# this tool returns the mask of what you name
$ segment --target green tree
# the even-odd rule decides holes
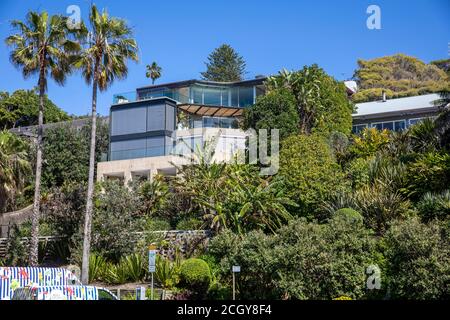
[[[25,186],[27,176],[31,171],[31,167],[27,155],[29,148],[26,142],[15,135],[7,131],[0,131],[0,213],[13,209],[15,209],[14,202],[18,195],[22,193]]]
[[[438,137],[439,142],[441,147],[450,150],[450,90],[440,92],[440,99],[436,102],[440,108],[440,112],[438,116],[434,122],[434,129],[435,133]]]
[[[205,62],[207,69],[205,72],[201,72],[202,77],[204,80],[225,82],[235,81],[239,81],[243,80],[246,65],[245,61],[229,44],[224,44],[214,50],[208,57],[208,62]]]
[[[430,64],[437,66],[437,67],[445,72],[450,79],[450,59],[442,59],[440,60],[431,61]]]
[[[405,176],[406,180],[405,187],[402,191],[406,195],[412,199],[418,199],[427,192],[439,192],[447,189],[450,184],[450,153],[443,151],[438,152],[429,152],[418,155],[417,159],[409,164]]]
[[[283,179],[287,189],[286,193],[288,197],[299,203],[299,207],[296,211],[300,214],[308,217],[313,218],[318,209],[319,205],[326,199],[330,197],[334,194],[347,189],[348,185],[341,168],[336,162],[333,155],[330,147],[325,138],[317,135],[296,135],[288,138],[282,142],[282,147],[280,153],[280,166],[278,177]]]
[[[273,90],[284,88],[288,89],[294,97],[296,105],[299,121],[299,129],[301,134],[309,134],[313,132],[317,132],[328,134],[334,131],[338,131],[347,134],[351,132],[353,104],[348,100],[344,84],[337,81],[325,73],[323,69],[314,64],[311,66],[305,66],[302,70],[291,72],[284,70],[279,72],[280,75],[269,77],[266,83],[269,92]]]
[[[91,8],[89,19],[91,27],[88,38],[88,44],[74,64],[77,68],[81,69],[83,76],[88,84],[92,84],[91,138],[90,145],[89,170],[85,224],[82,269],[82,279],[83,283],[88,283],[89,267],[89,260],[91,229],[91,218],[93,205],[94,185],[95,157],[97,118],[97,90],[104,91],[112,84],[115,79],[122,79],[126,77],[128,72],[127,63],[128,59],[138,61],[137,50],[137,44],[133,37],[132,31],[128,26],[125,20],[114,17],[110,17],[106,11],[100,13],[94,4]]]
[[[426,64],[419,59],[402,54],[396,54],[396,55],[377,58],[370,60],[358,60],[358,69],[355,70],[354,77],[357,82],[360,90],[351,97],[354,102],[361,102],[377,100],[381,100],[382,90],[386,92],[387,97],[391,98],[411,96],[441,91],[449,87],[448,75],[435,64]]]
[[[132,237],[132,232],[143,231],[144,223],[143,216],[135,209],[139,207],[139,199],[134,190],[130,190],[120,182],[113,181],[111,182],[104,182],[98,190],[92,224],[93,233],[92,242],[93,251],[100,253],[105,257],[113,261],[117,262],[125,255],[131,254],[135,249],[135,244],[130,237]]]
[[[89,146],[91,127],[89,123],[80,129],[74,127],[69,123],[64,125],[47,129],[44,141],[44,151],[47,156],[43,169],[42,182],[44,188],[49,189],[56,187],[60,187],[67,182],[83,183],[88,175],[89,167]],[[96,136],[96,152],[95,159],[96,163],[101,160],[102,153],[106,153],[108,149],[109,126],[105,121],[101,121],[97,127]]]
[[[0,95],[0,128],[8,129],[23,126],[38,125],[39,101],[39,97],[34,90],[17,90],[11,94],[11,95],[5,92]],[[46,95],[44,99],[44,122],[47,123],[65,121],[70,119],[66,112],[57,107]]]
[[[303,219],[291,220],[289,224],[280,228],[275,235],[267,235],[258,230],[242,235],[236,235],[230,232],[224,232],[212,239],[207,252],[214,257],[220,267],[219,272],[222,281],[230,281],[230,266],[235,265],[241,265],[241,271],[237,280],[237,285],[239,297],[245,299],[330,299],[345,295],[357,299],[366,297],[366,269],[369,265],[382,263],[380,255],[376,251],[376,242],[370,231],[364,228],[361,219],[352,219],[343,214],[334,216],[327,224],[308,223]]]
[[[142,200],[143,206],[143,210],[147,216],[151,216],[159,213],[167,206],[169,190],[169,186],[165,182],[161,176],[156,176],[150,181],[145,181],[138,189],[139,194]]]
[[[69,40],[69,35],[72,31],[67,28],[67,18],[61,16],[55,15],[49,18],[48,13],[44,11],[40,13],[36,12],[28,12],[25,23],[24,21],[14,20],[10,25],[19,32],[10,36],[6,39],[6,43],[13,48],[10,55],[10,59],[14,65],[21,69],[25,79],[38,74],[39,102],[37,146],[35,184],[35,190],[32,223],[32,231],[30,247],[30,265],[36,265],[38,260],[39,213],[40,203],[40,191],[42,164],[42,145],[45,99],[45,94],[47,87],[47,81],[49,77],[53,79],[59,84],[64,84],[66,77],[71,72],[71,53],[77,52],[80,48],[79,43]]]
[[[298,126],[299,122],[299,117],[296,108],[295,100],[292,94],[287,89],[277,89],[259,98],[254,105],[248,108],[244,109],[244,117],[243,126],[244,130],[252,128],[257,130],[262,129],[280,129],[280,139],[282,140],[292,134],[296,134],[299,130]]]
[[[421,223],[417,217],[406,221],[394,224],[386,235],[384,242],[386,247],[385,256],[388,263],[388,275],[391,294],[392,298],[405,299],[448,299],[449,295],[450,253],[448,228],[437,222],[426,224]]]
[[[155,80],[156,80],[161,77],[162,68],[154,61],[151,65],[147,65],[146,68],[147,69],[146,76],[147,78],[151,78],[152,80],[152,85],[154,84]]]

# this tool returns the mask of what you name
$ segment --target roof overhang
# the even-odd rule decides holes
[[[188,113],[193,115],[204,116],[227,117],[231,117],[242,116],[243,108],[234,107],[220,106],[203,105],[195,104],[178,104],[178,108]]]
[[[355,115],[357,114],[352,115],[353,119],[358,120],[369,120],[382,119],[391,117],[402,116],[429,115],[438,113],[439,109],[439,107],[435,106],[437,107],[420,108],[407,110],[403,110],[386,112],[372,113],[373,114]]]

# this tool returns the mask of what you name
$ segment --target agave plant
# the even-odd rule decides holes
[[[450,190],[446,190],[441,193],[426,193],[418,203],[417,208],[423,220],[427,222],[436,218],[444,220],[450,216]]]
[[[170,261],[170,260],[159,255],[156,258],[156,269],[155,276],[156,280],[163,289],[164,290],[171,289],[175,287],[179,280],[179,273],[181,265],[181,256],[176,253],[174,261]]]
[[[98,280],[102,280],[106,267],[107,263],[103,256],[99,254],[94,253],[90,255],[90,259],[89,276],[90,281]]]
[[[145,279],[146,275],[146,263],[142,256],[143,255],[137,254],[139,253],[135,253],[133,254],[122,258],[119,264],[123,264],[125,271],[126,269],[127,276],[129,280],[135,282],[142,281]]]

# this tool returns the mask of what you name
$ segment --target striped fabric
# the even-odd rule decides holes
[[[98,300],[98,291],[96,287],[88,286],[47,286],[43,287],[38,287],[38,300]]]
[[[50,268],[28,267],[0,267],[0,300],[10,300],[13,294],[13,292],[16,288],[23,287],[61,286],[76,284],[80,284],[77,278],[68,270],[61,268]]]

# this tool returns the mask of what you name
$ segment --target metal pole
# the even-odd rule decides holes
[[[151,300],[153,300],[154,292],[154,284],[153,275],[153,271],[151,274]]]
[[[233,300],[235,300],[235,272],[233,272]]]

